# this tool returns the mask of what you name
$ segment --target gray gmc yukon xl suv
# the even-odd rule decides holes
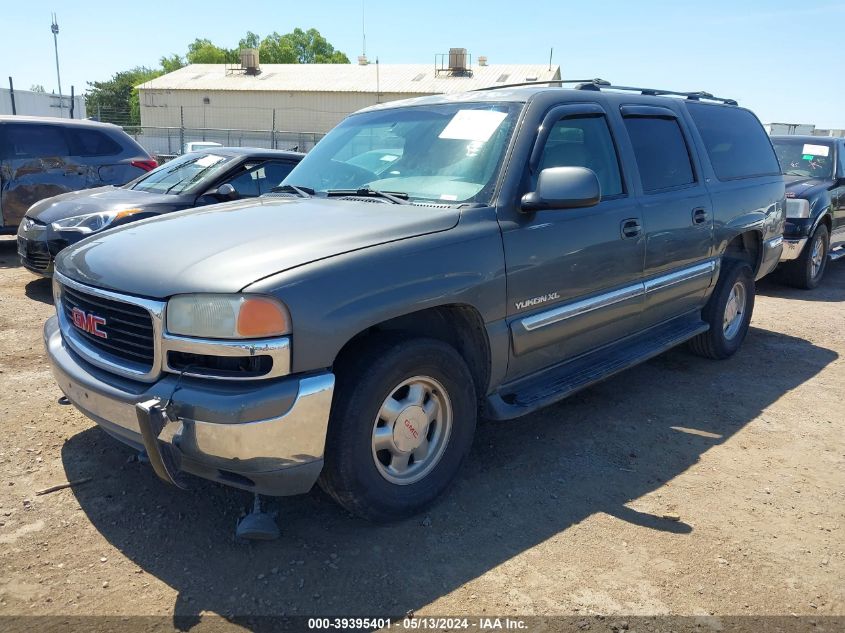
[[[316,482],[354,514],[378,521],[408,516],[433,500],[452,482],[471,445],[478,415],[497,420],[515,419],[686,341],[694,353],[721,360],[736,352],[747,332],[754,304],[755,281],[772,270],[781,256],[785,201],[784,182],[770,141],[753,113],[712,95],[612,87],[596,79],[574,87],[513,87],[381,104],[350,116],[326,136],[270,197],[189,210],[141,221],[84,240],[59,254],[54,282],[56,315],[45,324],[45,344],[58,385],[70,401],[117,439],[147,453],[159,477],[182,486],[185,472],[265,495],[306,493]]]

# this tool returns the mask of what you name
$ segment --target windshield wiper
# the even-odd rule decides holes
[[[335,189],[326,191],[327,196],[332,197],[344,197],[348,196],[371,197],[376,197],[385,199],[397,204],[409,204],[409,195],[404,192],[392,192],[376,190],[367,187],[357,189]]]
[[[270,193],[275,193],[289,191],[296,193],[299,197],[306,198],[312,197],[316,192],[312,189],[307,187],[303,187],[287,184],[274,187],[270,189]]]

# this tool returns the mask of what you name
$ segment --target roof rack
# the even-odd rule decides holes
[[[603,89],[638,92],[643,95],[654,96],[680,96],[690,100],[696,101],[705,100],[718,102],[728,105],[738,105],[737,100],[717,97],[705,91],[683,92],[659,89],[622,86],[612,85],[607,82],[599,82],[592,80],[579,83],[574,88],[580,90],[590,90],[597,91]]]
[[[571,80],[561,79],[539,80],[489,86],[474,89],[473,91],[488,91],[503,88],[519,87],[536,85],[561,84],[577,84],[581,85],[592,84],[598,86],[611,86],[610,82],[596,78],[594,79],[573,79]]]
[[[598,78],[593,79],[579,80],[555,79],[523,82],[490,86],[475,89],[472,91],[489,91],[497,89],[538,85],[547,85],[576,84],[574,89],[598,91],[603,89],[638,92],[643,95],[654,96],[678,96],[695,101],[705,100],[718,102],[728,105],[738,105],[737,100],[717,97],[705,91],[683,92],[659,89],[622,86],[613,85],[608,81]]]

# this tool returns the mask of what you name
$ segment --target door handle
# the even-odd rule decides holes
[[[693,224],[698,225],[705,224],[709,219],[709,215],[704,207],[699,207],[692,210],[692,220]]]
[[[637,237],[642,234],[642,226],[638,218],[630,218],[622,221],[621,226],[621,234],[623,239],[629,239]]]

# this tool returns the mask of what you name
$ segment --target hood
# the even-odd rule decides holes
[[[794,176],[786,175],[784,178],[787,194],[793,194],[788,197],[803,198],[810,198],[818,193],[829,189],[832,184],[830,180],[800,176]]]
[[[135,207],[166,206],[170,208],[185,207],[186,203],[178,196],[145,192],[126,189],[119,187],[108,186],[71,192],[48,198],[36,203],[27,212],[25,216],[46,224],[62,219],[82,214]]]
[[[303,199],[260,198],[177,212],[129,224],[88,238],[61,252],[56,261],[56,269],[67,276],[93,286],[146,297],[162,298],[175,294],[194,292],[235,292],[264,277],[317,260],[384,243],[449,229],[457,224],[460,214],[457,209],[318,198]]]

